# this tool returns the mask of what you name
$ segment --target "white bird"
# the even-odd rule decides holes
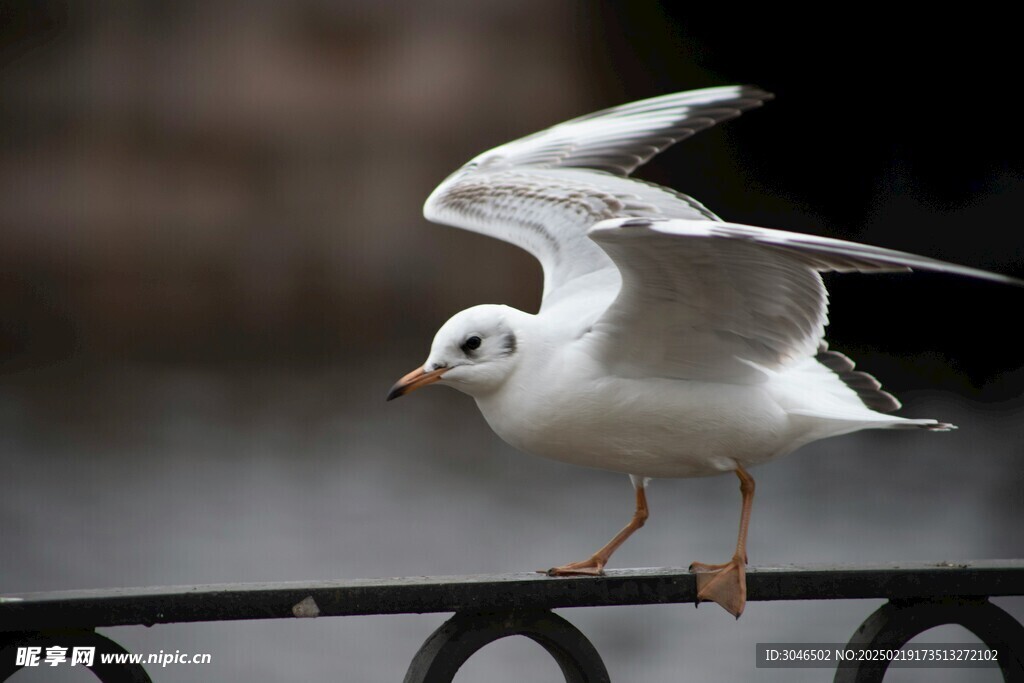
[[[722,565],[693,564],[700,600],[714,600],[738,618],[746,601],[746,537],[755,483],[746,470],[820,439],[866,429],[914,428],[941,431],[954,426],[931,419],[911,419],[890,415],[900,404],[870,375],[854,370],[853,362],[826,346],[827,296],[820,272],[891,272],[920,268],[1021,285],[1013,278],[881,248],[814,236],[725,223],[695,200],[676,191],[627,177],[632,171],[672,144],[773,97],[756,87],[730,86],[666,95],[583,116],[481,154],[445,180],[425,202],[425,218],[499,238],[527,250],[543,264],[543,302],[537,315],[500,305],[479,305],[456,314],[438,330],[425,363],[392,386],[388,401],[430,383],[445,384],[472,396],[492,429],[515,448],[561,461],[629,474],[636,492],[636,513],[623,530],[590,558],[550,569],[550,575],[601,574],[612,553],[649,518],[645,487],[651,478],[708,476],[732,472],[739,477],[743,503],[735,556]]]

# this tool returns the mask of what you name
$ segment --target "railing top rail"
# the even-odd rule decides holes
[[[338,581],[259,583],[84,590],[0,595],[0,630],[27,630],[53,628],[86,628],[141,624],[410,613],[564,608],[569,607],[686,603],[696,601],[695,576],[683,568],[610,569],[604,577],[550,577],[536,573],[371,579]],[[893,599],[1024,595],[1024,560],[981,560],[960,562],[754,567],[747,568],[748,600]]]

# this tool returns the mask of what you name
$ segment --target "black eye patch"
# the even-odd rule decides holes
[[[461,346],[461,348],[464,352],[469,353],[470,351],[478,349],[481,346],[482,340],[479,336],[475,336],[475,335],[468,338]]]

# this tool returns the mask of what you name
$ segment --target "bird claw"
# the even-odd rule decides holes
[[[587,560],[568,564],[546,570],[539,570],[538,573],[544,573],[550,576],[603,576],[605,563],[596,558],[592,557]]]
[[[696,575],[697,593],[698,601],[714,601],[738,619],[743,612],[746,600],[745,561],[736,555],[729,563],[714,565],[709,565],[701,563],[693,563],[690,567],[690,571]]]

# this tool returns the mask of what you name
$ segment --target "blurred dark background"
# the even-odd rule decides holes
[[[298,0],[287,2],[0,2],[0,448],[6,473],[0,486],[0,592],[131,585],[532,570],[589,553],[627,519],[631,502],[625,479],[522,456],[493,437],[469,400],[443,389],[384,406],[389,383],[424,360],[435,327],[460,308],[489,301],[536,309],[541,271],[527,254],[480,236],[426,223],[420,212],[423,199],[450,171],[485,149],[590,110],[669,92],[745,81],[773,91],[777,100],[667,151],[637,174],[694,195],[726,220],[857,240],[1024,277],[1018,208],[1024,198],[1024,154],[1016,93],[1020,63],[1015,23],[988,12],[899,16],[887,10],[716,9],[655,2]],[[1021,329],[1024,290],[932,274],[829,277],[833,305],[829,339],[906,402],[906,414],[959,422],[953,435],[870,434],[824,442],[760,471],[750,556],[754,562],[939,560],[1024,556],[1019,524],[1024,508]],[[395,680],[439,617],[117,630],[110,634],[136,651],[211,648],[216,668],[168,672],[169,680],[302,679]],[[754,641],[847,638],[870,607],[854,602],[844,607],[754,605],[737,626],[713,612],[658,608],[571,612],[598,644],[618,680],[673,680],[680,669],[718,681],[769,677],[752,669]],[[651,524],[616,557],[619,566],[680,565],[727,556],[739,508],[733,481],[656,482]],[[489,655],[499,669],[544,659],[538,649],[501,644]],[[593,495],[609,500],[599,516],[583,509]],[[458,680],[507,680],[481,671]]]

